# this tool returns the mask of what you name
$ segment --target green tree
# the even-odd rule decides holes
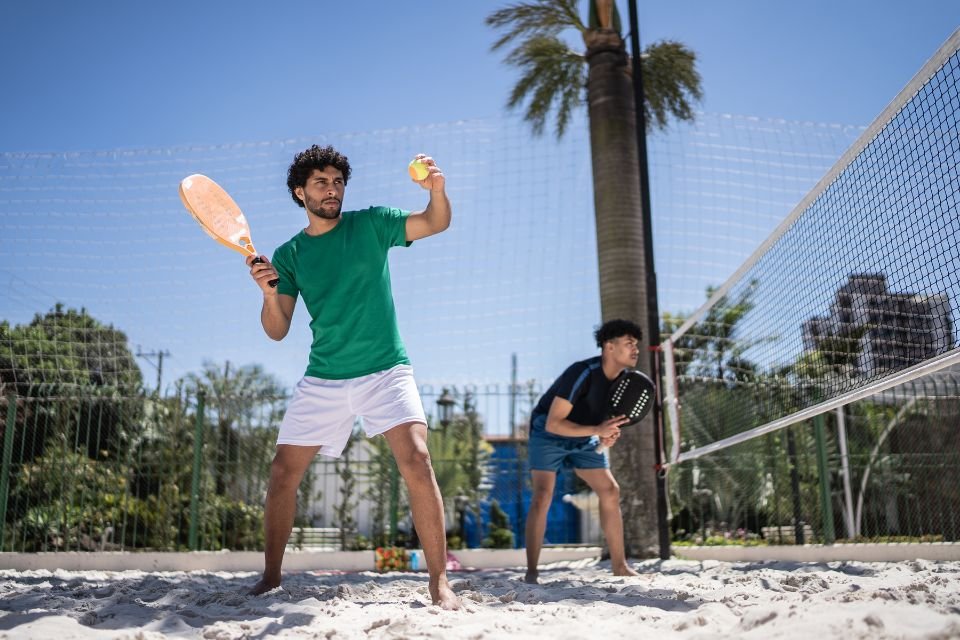
[[[341,551],[348,549],[353,537],[356,533],[357,521],[355,515],[358,505],[356,493],[356,475],[353,468],[351,454],[354,446],[361,436],[359,432],[355,429],[351,434],[340,457],[334,459],[334,470],[340,479],[339,498],[334,507],[334,523],[339,529]]]
[[[732,425],[740,432],[758,423],[764,403],[759,401],[771,376],[762,373],[759,366],[746,357],[746,351],[770,338],[750,338],[739,335],[741,323],[754,307],[758,281],[753,281],[735,296],[722,296],[710,308],[700,321],[692,325],[673,345],[676,373],[683,381],[683,449],[687,450],[716,442],[733,434]],[[747,513],[755,514],[765,480],[765,443],[759,439],[673,467],[670,480],[671,504],[678,513],[686,511],[701,532],[724,525],[730,527],[744,525]],[[662,322],[663,334],[672,334],[688,320],[685,315],[665,313]],[[717,288],[707,287],[706,299],[712,298]]]
[[[677,375],[705,378],[720,381],[745,381],[755,378],[760,369],[743,354],[753,347],[773,339],[772,337],[748,338],[738,335],[737,330],[743,319],[755,306],[754,300],[759,282],[753,279],[734,299],[724,295],[709,308],[703,318],[688,329],[673,345],[675,367]],[[663,313],[661,326],[663,334],[671,334],[687,321],[686,315]],[[707,287],[706,299],[712,298],[717,288]]]
[[[206,449],[213,452],[213,471],[216,495],[228,495],[234,499],[245,500],[251,497],[250,470],[268,468],[273,444],[270,440],[274,428],[281,418],[285,396],[281,383],[258,364],[236,368],[228,361],[221,367],[211,362],[205,362],[201,374],[188,374],[185,379],[185,387],[188,394],[194,397],[201,390],[205,393],[207,410],[214,424],[210,440],[206,444]]]
[[[201,479],[201,502],[203,506],[201,535],[207,548],[254,548],[259,545],[263,502],[279,423],[285,401],[282,384],[259,365],[237,367],[226,361],[222,367],[208,361],[200,374],[190,374],[182,381],[188,401],[188,410],[196,411],[196,395],[202,391],[205,397],[204,424],[209,425],[204,436],[203,457],[207,464]],[[196,416],[188,417],[187,424],[193,424]]]
[[[514,542],[514,535],[509,526],[509,519],[507,515],[500,506],[498,501],[494,499],[490,505],[490,522],[488,536],[482,540],[482,546],[485,548],[491,548],[506,549],[513,548]]]
[[[79,452],[64,438],[52,438],[44,455],[21,467],[11,498],[12,508],[8,514],[14,541],[22,541],[22,551],[98,550],[116,542],[133,543],[134,527],[122,528],[122,522],[136,519],[140,545],[158,542],[164,535],[164,523],[157,517],[154,501],[133,497],[127,489],[127,480],[122,466],[114,463],[94,460]]]
[[[57,303],[52,310],[43,315],[37,314],[30,323],[11,327],[7,321],[0,322],[0,392],[14,391],[23,396],[34,394],[43,388],[72,386],[89,387],[104,387],[128,394],[136,393],[140,389],[142,377],[133,355],[130,351],[126,335],[111,325],[105,325],[88,314],[86,310],[65,309],[61,303]]]
[[[368,470],[367,487],[362,496],[371,503],[371,521],[370,542],[374,548],[391,545],[388,526],[390,516],[391,482],[399,482],[399,472],[396,467],[391,449],[385,437],[380,436],[369,440],[368,444],[371,454]],[[407,505],[397,504],[398,513],[405,513],[408,509]],[[437,456],[436,452],[431,450],[432,455]]]
[[[619,13],[613,0],[589,0],[588,21],[582,19],[575,0],[532,0],[503,7],[486,17],[487,24],[503,33],[492,47],[495,51],[512,44],[505,63],[521,70],[521,76],[508,99],[508,106],[515,109],[526,103],[525,117],[536,134],[541,134],[550,114],[556,112],[556,134],[561,137],[569,124],[574,111],[586,102],[589,120],[602,319],[630,318],[644,326],[648,317],[646,255],[645,240],[652,231],[644,226],[631,63],[622,34]],[[631,555],[652,555],[657,546],[657,522],[654,442],[650,435],[651,421],[648,417],[645,428],[625,431],[621,444],[611,450],[614,472],[628,488],[622,503],[627,551]],[[671,41],[663,41],[647,46],[640,60],[648,128],[663,129],[671,119],[693,120],[693,103],[701,98],[700,77],[695,67],[696,55],[684,45]],[[583,50],[575,49],[560,35],[571,30],[581,37]],[[641,358],[640,368],[651,374],[647,358]],[[641,343],[641,353],[648,353],[649,335]]]
[[[124,333],[95,319],[84,310],[66,309],[59,303],[45,315],[36,314],[29,324],[12,326],[6,321],[0,323],[0,394],[14,393],[21,397],[72,396],[76,402],[33,402],[25,404],[18,413],[15,447],[27,461],[42,455],[49,435],[69,432],[68,440],[74,442],[92,458],[115,456],[126,448],[136,433],[141,417],[140,402],[130,402],[139,394],[142,378]]]
[[[459,509],[469,510],[479,523],[479,504],[486,494],[484,479],[493,448],[483,437],[483,419],[477,410],[473,394],[468,391],[463,394],[462,406],[463,412],[455,414],[449,424],[436,426],[428,434],[428,444],[438,485],[442,495],[448,517],[447,524],[448,529],[458,529],[458,523],[450,521],[449,515],[456,517]],[[459,393],[454,387],[453,394],[459,397]]]

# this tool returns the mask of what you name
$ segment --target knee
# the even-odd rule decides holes
[[[298,487],[303,473],[298,469],[291,465],[286,461],[279,457],[275,457],[271,464],[270,479],[270,489],[275,490],[280,490]]]
[[[620,488],[618,483],[614,480],[607,481],[594,489],[600,500],[614,500],[619,501],[620,495]]]
[[[534,510],[548,509],[552,501],[552,492],[544,491],[534,491],[531,500],[530,508]]]
[[[432,464],[429,452],[425,443],[416,445],[396,458],[397,465],[404,476],[411,474],[418,475],[432,472]]]

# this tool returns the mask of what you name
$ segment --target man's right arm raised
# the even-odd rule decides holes
[[[296,299],[289,295],[277,293],[276,288],[270,286],[269,282],[279,277],[272,264],[265,256],[261,256],[262,262],[253,263],[254,256],[249,256],[246,260],[252,277],[263,293],[263,304],[261,312],[261,322],[265,332],[271,339],[279,341],[283,339],[288,333],[295,307]]]

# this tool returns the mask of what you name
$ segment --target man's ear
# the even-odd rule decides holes
[[[304,197],[304,192],[302,187],[296,187],[294,191],[294,193],[301,202],[305,202]]]

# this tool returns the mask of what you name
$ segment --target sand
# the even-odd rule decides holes
[[[610,575],[608,563],[583,560],[545,566],[538,585],[525,584],[521,569],[453,572],[452,583],[465,605],[461,611],[447,612],[430,604],[425,573],[374,573],[302,572],[288,574],[282,587],[259,597],[245,596],[242,590],[256,580],[254,572],[192,572],[0,571],[0,638],[100,639],[105,638],[325,638],[329,639],[408,638],[469,639],[497,638],[553,640],[588,638],[960,638],[960,562],[913,561],[893,563],[834,562],[828,563],[746,563],[676,560],[635,562],[640,577],[621,578]]]

